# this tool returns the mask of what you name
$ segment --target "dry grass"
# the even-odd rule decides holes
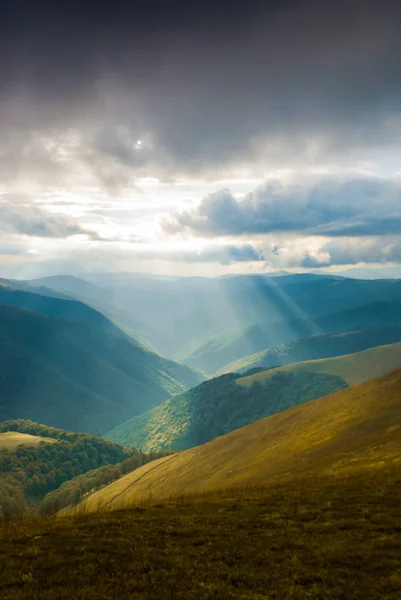
[[[295,373],[302,372],[310,372],[323,373],[340,376],[350,385],[356,385],[366,381],[372,378],[378,377],[395,369],[401,367],[401,342],[377,347],[356,353],[338,357],[300,362],[269,370],[246,377],[238,379],[237,384],[245,386],[252,386],[254,381],[264,382],[271,378],[278,371],[283,371]]]
[[[4,600],[106,600],[110,599],[176,600],[310,600],[397,600],[401,594],[401,515],[399,509],[401,497],[401,476],[393,469],[381,469],[350,477],[337,476],[299,480],[268,488],[251,488],[189,498],[124,511],[100,512],[78,517],[12,521],[0,528],[0,597]]]
[[[13,449],[20,445],[36,445],[42,442],[55,443],[57,440],[51,438],[36,436],[28,434],[17,432],[8,432],[0,433],[0,447],[11,449]]]

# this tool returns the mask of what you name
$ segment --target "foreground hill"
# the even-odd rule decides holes
[[[113,510],[148,500],[157,501],[182,494],[197,493],[215,489],[225,489],[238,486],[261,485],[274,481],[285,481],[300,475],[304,478],[335,474],[355,473],[365,469],[380,469],[384,464],[400,466],[401,436],[401,369],[391,373],[337,393],[293,408],[257,422],[195,448],[160,460],[144,467],[88,497],[79,505],[77,509],[96,511],[101,505]]]
[[[168,449],[181,450],[202,444],[213,438],[300,403],[323,396],[337,390],[347,387],[347,383],[341,377],[323,373],[311,373],[289,374],[278,373],[265,382],[251,386],[241,386],[237,374],[229,374],[208,381],[180,395],[174,396],[157,407],[122,424],[106,434],[105,438],[131,447],[140,448],[144,451],[151,451]]]
[[[113,512],[98,512],[75,518],[20,520],[0,525],[0,554],[3,568],[0,580],[0,597],[4,600],[92,598],[108,600],[119,598],[150,600],[181,598],[187,600],[260,600],[270,598],[277,600],[379,600],[398,600],[400,596],[401,540],[400,485],[399,472],[380,467],[346,477],[315,478],[257,489],[232,490],[226,493]]]
[[[289,364],[344,355],[359,352],[366,349],[388,344],[392,344],[401,341],[401,326],[394,325],[386,327],[374,327],[355,330],[347,332],[312,336],[308,338],[299,339],[243,358],[227,365],[216,374],[220,375],[229,372],[235,372],[243,374],[252,369],[262,369],[272,368]]]
[[[206,373],[215,373],[227,365],[246,356],[272,348],[280,344],[303,338],[330,333],[340,333],[368,327],[383,327],[395,325],[401,325],[401,302],[375,302],[355,309],[336,313],[327,316],[314,319],[305,319],[285,320],[278,322],[266,322],[222,336],[213,338],[183,358],[185,363]]]
[[[401,366],[401,342],[368,350],[358,353],[336,358],[305,362],[242,376],[232,373],[212,379],[178,396],[174,396],[155,408],[124,423],[105,435],[106,439],[148,451],[164,449],[186,449],[243,426],[291,407],[386,373]]]
[[[199,383],[200,377],[186,366],[173,362],[143,348],[124,335],[118,336],[81,322],[58,318],[19,308],[2,305],[0,312],[0,420],[24,418],[71,430],[101,433],[137,414],[163,401],[173,394],[181,392]]]

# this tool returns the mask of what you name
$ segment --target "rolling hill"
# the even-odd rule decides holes
[[[366,349],[388,344],[392,344],[401,341],[401,326],[389,326],[387,327],[376,327],[360,329],[341,333],[318,335],[296,340],[243,358],[227,365],[216,374],[219,375],[230,372],[235,372],[243,374],[252,369],[268,369],[293,363],[339,356],[359,352]]]
[[[201,377],[186,366],[175,363],[143,348],[124,335],[115,335],[95,326],[72,320],[59,318],[24,309],[1,305],[0,313],[0,420],[24,418],[71,430],[101,433],[137,414],[163,401],[173,394],[181,392],[199,383]]]
[[[184,494],[193,494],[213,490],[266,484],[271,482],[288,481],[300,476],[304,478],[348,473],[350,475],[366,470],[376,470],[393,465],[401,466],[401,369],[391,373],[326,397],[312,401],[251,424],[200,446],[159,460],[142,468],[84,499],[76,511],[96,511],[101,507],[112,510],[137,504],[146,501],[156,502]]]
[[[335,358],[299,363],[280,368],[267,370],[248,376],[239,376],[233,373],[214,378],[178,396],[174,396],[155,408],[120,425],[104,436],[108,439],[129,446],[141,448],[145,451],[165,449],[183,450],[204,443],[215,437],[291,407],[383,374],[401,366],[401,342],[368,350],[354,354]]]
[[[294,340],[319,335],[331,333],[339,333],[364,328],[401,325],[401,302],[375,302],[351,310],[340,312],[314,319],[305,319],[285,320],[273,323],[269,322],[261,323],[243,330],[239,330],[226,335],[213,338],[183,358],[185,363],[206,373],[214,374],[227,365],[248,355],[254,354]]]
[[[345,381],[351,386],[361,383],[370,379],[384,374],[401,367],[401,342],[397,343],[380,346],[356,353],[332,358],[315,360],[302,362],[262,371],[249,376],[244,376],[237,380],[238,384],[247,387],[252,387],[255,382],[263,383],[267,381],[278,373],[291,373],[295,374],[304,373],[323,373],[341,377]]]

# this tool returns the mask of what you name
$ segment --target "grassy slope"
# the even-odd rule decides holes
[[[359,469],[378,469],[383,463],[400,467],[401,433],[401,369],[392,373],[326,397],[293,408],[235,431],[196,448],[162,459],[142,468],[87,498],[80,506],[79,510],[98,510],[100,506],[115,509],[152,499],[157,501],[182,494],[203,492],[207,490],[263,484],[277,480],[283,480],[299,475],[303,477],[337,473],[355,472]]]
[[[165,600],[169,599],[202,600],[379,600],[398,600],[401,593],[401,547],[400,478],[393,472],[374,470],[361,476],[321,480],[317,477],[299,484],[291,484],[217,497],[202,497],[191,502],[166,504],[110,513],[97,513],[78,518],[17,521],[0,526],[0,561],[3,568],[0,580],[0,597],[4,600],[25,600],[29,598],[45,600],[75,600],[129,598],[133,600]]]
[[[109,440],[146,451],[171,450],[182,450],[203,444],[213,438],[222,435],[265,417],[279,412],[297,404],[323,396],[349,386],[341,377],[320,373],[278,374],[263,384],[248,388],[238,385],[234,373],[210,380],[182,394],[174,396],[158,406],[120,425],[104,436]]]
[[[35,312],[9,306],[0,306],[0,367],[2,374],[0,381],[0,420],[27,418],[62,428],[99,433],[107,431],[112,423],[117,424],[161,402],[170,396],[198,383],[199,377],[185,366],[163,358],[133,343],[127,338],[105,333],[96,327],[73,321],[48,316]]]
[[[338,357],[302,362],[264,371],[248,377],[243,377],[237,380],[240,385],[248,386],[252,386],[255,381],[266,382],[277,372],[289,372],[293,373],[308,372],[325,373],[342,377],[349,385],[353,385],[361,383],[371,378],[377,377],[394,369],[401,367],[401,342],[397,343],[381,346],[356,353]]]
[[[42,442],[49,442],[54,444],[55,440],[51,438],[32,435],[18,432],[10,431],[11,432],[0,433],[0,447],[4,448],[13,449],[20,445],[37,445]]]
[[[230,363],[255,353],[298,339],[329,333],[339,333],[367,327],[383,327],[395,325],[401,325],[401,302],[376,302],[351,310],[345,311],[314,319],[304,319],[288,320],[272,323],[263,323],[222,336],[216,337],[203,344],[184,358],[184,363],[208,373],[215,373]]]
[[[367,328],[346,332],[332,334],[318,335],[293,341],[285,344],[281,344],[273,348],[244,357],[227,365],[216,374],[219,375],[230,372],[244,373],[250,369],[259,368],[264,369],[300,362],[333,357],[359,352],[371,348],[383,345],[396,343],[401,341],[401,326],[389,326],[391,327]]]

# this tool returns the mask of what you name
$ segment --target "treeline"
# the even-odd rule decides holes
[[[63,508],[77,503],[86,495],[114,481],[147,463],[170,454],[170,452],[154,452],[146,454],[139,451],[135,451],[132,456],[121,463],[116,465],[106,465],[97,469],[78,476],[71,480],[64,483],[57,489],[47,494],[39,507],[41,514],[52,514]]]
[[[133,455],[133,451],[120,445],[89,434],[69,432],[28,421],[7,421],[0,424],[0,432],[13,431],[52,438],[58,441],[54,443],[43,442],[35,446],[29,445],[20,445],[14,449],[0,448],[0,514],[7,515],[28,509],[39,504],[46,494],[56,489],[63,483],[79,475],[106,465],[114,465],[124,461]]]

